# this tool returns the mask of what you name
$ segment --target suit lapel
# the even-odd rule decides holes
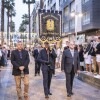
[[[76,51],[74,49],[74,59],[76,55]]]
[[[70,49],[67,50],[69,50],[69,54],[71,55],[72,58],[72,55]]]

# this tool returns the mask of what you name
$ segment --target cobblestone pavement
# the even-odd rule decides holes
[[[74,95],[70,98],[67,97],[66,89],[65,84],[65,80],[64,73],[60,72],[60,69],[57,69],[56,72],[56,77],[53,77],[51,89],[51,92],[54,94],[47,100],[100,100],[100,90],[97,89],[81,81],[76,78],[75,77],[74,84],[74,90],[73,88]],[[12,68],[10,63],[9,66],[0,70],[3,70],[0,73],[0,100],[17,100],[16,89],[14,79],[12,75],[11,74]],[[34,77],[34,61],[32,58],[31,61],[29,68],[30,68],[30,87],[29,92],[30,100],[45,100],[44,96],[42,80],[42,75],[40,76]],[[23,85],[22,86],[23,88]]]

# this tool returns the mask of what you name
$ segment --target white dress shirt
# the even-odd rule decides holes
[[[74,57],[74,50],[70,49],[70,51],[72,55],[73,59]],[[74,59],[73,61],[73,66],[74,64]]]
[[[73,58],[74,56],[74,50],[70,49],[70,51],[72,55]]]

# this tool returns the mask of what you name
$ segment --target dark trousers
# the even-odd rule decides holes
[[[41,64],[36,61],[35,62],[35,75],[38,74],[40,74],[40,68]]]
[[[66,85],[67,93],[71,94],[72,92],[73,85],[74,75],[75,77],[74,69],[74,65],[70,73],[66,73],[65,71],[66,79]]]
[[[52,72],[49,68],[49,70],[44,70],[42,71],[43,75],[43,80],[44,92],[45,96],[46,94],[47,96],[50,91],[50,88],[52,76]]]
[[[53,75],[55,75],[55,64],[56,60],[54,60],[54,64]]]

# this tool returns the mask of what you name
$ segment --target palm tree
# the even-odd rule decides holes
[[[14,10],[15,5],[14,0],[5,0],[4,2],[4,6],[7,10],[7,15],[8,19],[7,24],[7,38],[8,42],[7,42],[9,45],[9,22],[10,12]]]
[[[4,32],[4,0],[2,0],[1,13],[1,30],[0,28],[1,32],[1,43],[3,46],[4,40],[3,34]]]
[[[12,27],[13,20],[12,22],[12,17],[15,17],[16,15],[16,13],[14,9],[12,9],[11,11],[10,9],[9,16],[11,20],[10,21],[10,30],[13,30]]]
[[[23,14],[25,15],[22,15],[22,23],[21,23],[19,28],[19,32],[25,32],[26,30],[26,25],[30,24],[29,23],[29,18],[27,14]]]
[[[31,40],[31,35],[30,32],[31,31],[30,27],[31,29],[30,24],[30,4],[36,3],[35,2],[35,0],[23,0],[23,4],[24,3],[28,4],[28,8],[29,20],[29,40]]]

